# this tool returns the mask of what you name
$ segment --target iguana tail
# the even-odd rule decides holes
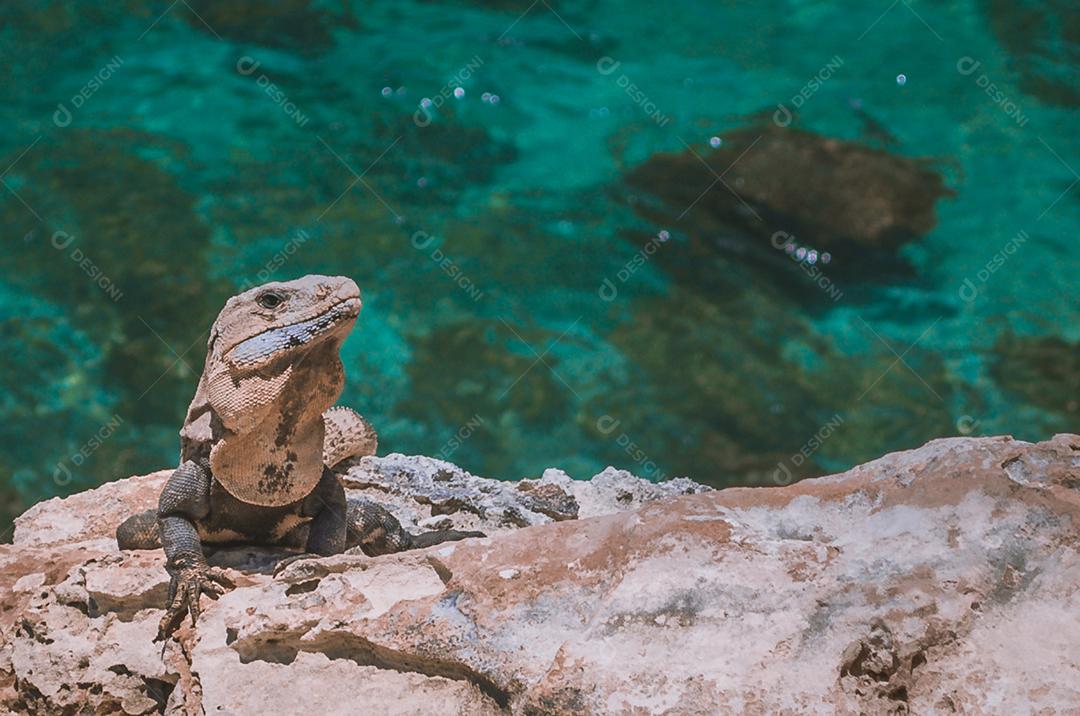
[[[455,541],[473,537],[486,537],[485,533],[477,531],[439,530],[435,530],[410,536],[410,548],[419,549],[450,541]]]
[[[369,557],[427,547],[444,542],[464,539],[472,537],[485,537],[485,533],[472,531],[440,530],[417,534],[408,533],[391,512],[381,505],[363,498],[349,498],[346,515],[347,531],[346,548],[359,547]]]
[[[116,536],[119,548],[123,550],[148,549],[161,549],[161,541],[158,522],[157,510],[152,509],[138,513],[127,518],[116,530]]]
[[[335,405],[322,413],[325,425],[325,437],[323,447],[323,461],[326,466],[332,468],[338,463],[350,457],[361,457],[375,454],[378,441],[377,434],[369,422],[351,408]]]

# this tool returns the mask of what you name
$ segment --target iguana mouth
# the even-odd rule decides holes
[[[229,363],[238,368],[257,366],[297,348],[311,345],[326,337],[337,332],[338,328],[355,319],[359,314],[361,303],[360,298],[348,298],[331,306],[322,313],[312,318],[283,326],[274,327],[245,340],[233,347],[226,356]]]

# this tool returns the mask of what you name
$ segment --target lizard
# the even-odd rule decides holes
[[[368,422],[348,407],[334,406],[344,386],[344,368],[338,351],[355,323],[362,305],[358,286],[350,278],[310,275],[295,280],[269,283],[244,291],[228,300],[210,329],[204,369],[180,431],[180,460],[160,493],[157,508],[130,516],[115,530],[120,549],[164,549],[170,581],[167,602],[156,640],[168,638],[189,613],[194,626],[199,616],[201,594],[215,599],[234,586],[222,570],[208,565],[202,544],[239,543],[307,549],[284,561],[334,555],[356,547],[371,557],[485,534],[445,529],[412,535],[384,506],[364,499],[347,498],[341,481],[332,469],[345,459],[375,454],[378,436]]]

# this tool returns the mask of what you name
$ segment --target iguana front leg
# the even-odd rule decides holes
[[[313,515],[305,553],[288,557],[278,562],[274,574],[279,574],[285,567],[298,561],[341,553],[347,549],[357,547],[368,556],[376,556],[431,546],[444,542],[486,536],[483,532],[448,530],[432,531],[419,534],[409,533],[389,510],[377,503],[362,499],[347,499],[343,486],[330,469],[326,468],[319,484],[305,502],[304,514]]]
[[[307,552],[319,556],[329,556],[341,553],[345,550],[347,529],[346,516],[346,497],[343,485],[329,468],[324,467],[322,476],[314,491],[306,499],[303,512],[313,516],[310,526],[307,543]]]
[[[346,498],[343,486],[335,475],[325,466],[320,481],[310,495],[305,499],[301,509],[301,516],[311,517],[306,548],[306,552],[280,559],[275,566],[275,575],[280,573],[289,565],[299,561],[338,554],[344,551],[346,546]]]
[[[198,617],[200,596],[204,593],[215,599],[233,586],[221,570],[207,565],[194,521],[208,516],[210,509],[210,476],[208,466],[190,460],[180,465],[169,479],[159,499],[158,512],[162,545],[167,559],[166,566],[171,578],[166,613],[161,620],[156,640],[167,638],[179,625],[185,613],[190,613],[193,625]]]

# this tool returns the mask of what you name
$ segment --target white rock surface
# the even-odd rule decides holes
[[[107,533],[126,513],[151,506],[165,474],[137,477],[33,508],[20,519],[15,545],[0,546],[0,706],[15,713],[328,714],[1076,714],[1080,691],[1080,436],[1062,435],[1035,445],[1005,438],[940,440],[832,476],[784,487],[706,491],[689,484],[651,486],[614,469],[578,484],[551,469],[538,481],[494,484],[429,458],[367,458],[349,471],[351,489],[381,498],[407,520],[484,526],[493,536],[378,558],[348,555],[296,562],[273,578],[274,551],[255,548],[216,552],[211,561],[228,568],[238,587],[215,603],[207,601],[197,626],[185,625],[164,651],[152,642],[167,582],[158,551],[119,553]],[[567,519],[571,504],[582,519]]]

